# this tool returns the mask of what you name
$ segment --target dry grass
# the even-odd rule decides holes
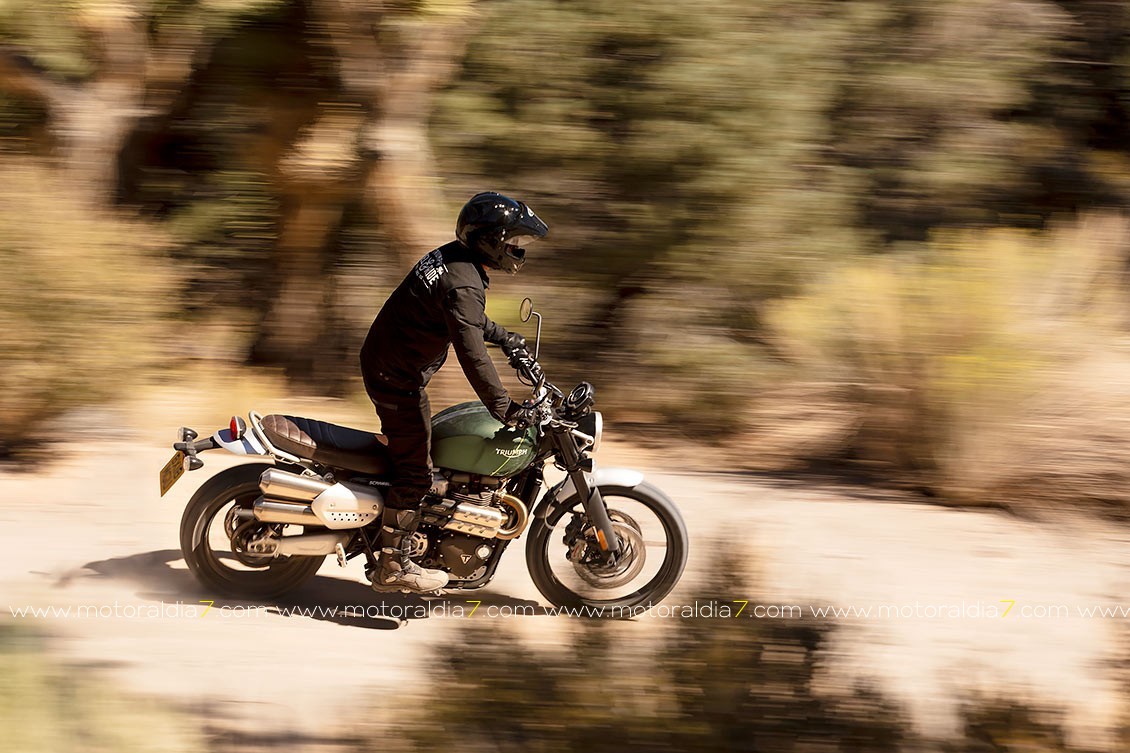
[[[0,684],[0,735],[5,750],[35,753],[54,751],[82,751],[86,753],[130,753],[143,751],[155,753],[197,752],[208,749],[201,735],[195,731],[196,721],[176,714],[147,699],[123,695],[107,687],[103,680],[91,672],[62,666],[48,659],[43,639],[33,632],[8,624],[0,624],[0,674],[4,679]]]
[[[848,396],[856,419],[846,423],[835,453],[882,472],[910,475],[935,492],[968,503],[988,500],[1020,478],[1039,476],[1060,479],[1053,493],[1065,499],[1082,493],[1064,480],[1080,475],[1068,466],[1078,461],[1078,453],[1054,455],[1032,451],[1034,435],[1073,431],[1092,452],[1102,443],[1126,444],[1124,432],[1088,433],[1079,416],[1104,415],[1119,426],[1130,410],[1111,403],[1112,391],[1092,365],[1125,358],[1128,297],[1123,262],[1128,245],[1128,224],[1122,217],[1093,217],[1040,234],[1006,230],[955,233],[937,237],[925,253],[868,259],[834,271],[803,295],[779,304],[770,317],[780,345],[804,374],[839,386]],[[1053,410],[1067,395],[1078,405],[1070,410]]]
[[[6,162],[0,193],[0,334],[0,454],[14,451],[40,439],[49,420],[80,406],[97,404],[130,389],[141,367],[148,364],[173,282],[169,271],[157,257],[163,239],[146,223],[114,218],[87,205],[67,183],[65,176],[29,162]]]

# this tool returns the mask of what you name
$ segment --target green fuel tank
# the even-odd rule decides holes
[[[516,474],[528,466],[535,457],[537,438],[536,430],[531,428],[523,432],[506,426],[492,417],[481,402],[474,401],[451,406],[432,417],[432,462],[435,467],[485,476],[508,477]]]

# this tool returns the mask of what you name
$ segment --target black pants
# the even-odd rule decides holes
[[[433,480],[430,459],[431,433],[431,415],[430,404],[424,389],[404,390],[396,389],[376,379],[365,378],[366,389],[381,421],[381,431],[388,439],[388,450],[394,465],[392,484],[386,503],[389,508],[412,510],[418,509]]]

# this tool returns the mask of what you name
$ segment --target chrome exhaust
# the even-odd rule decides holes
[[[263,522],[293,524],[309,526],[319,526],[323,525],[322,521],[316,516],[310,504],[299,502],[275,500],[271,500],[261,497],[252,504],[252,510],[255,518]]]
[[[344,547],[349,544],[353,532],[339,533],[330,532],[326,533],[305,534],[298,536],[285,536],[278,540],[278,544],[275,551],[277,555],[291,555],[306,556],[331,554],[335,552],[338,546]]]
[[[525,528],[529,518],[529,512],[527,507],[521,499],[514,495],[504,493],[496,496],[497,500],[511,509],[514,515],[514,525],[499,529],[495,537],[505,540],[513,539],[519,536]]]
[[[383,497],[378,490],[357,484],[339,482],[331,484],[320,479],[270,468],[260,475],[260,488],[264,496],[252,505],[253,515],[262,522],[322,526],[332,529],[349,529],[363,527],[379,517],[383,509]]]
[[[452,530],[483,538],[495,538],[499,530],[505,521],[505,517],[501,511],[495,508],[466,502],[457,504],[450,519],[443,527],[447,530]]]
[[[320,494],[332,486],[322,480],[275,469],[268,469],[261,474],[259,485],[264,496],[276,500],[284,500],[302,502],[309,502],[313,500]]]
[[[330,554],[336,552],[342,555],[352,536],[352,532],[341,533],[331,532],[310,533],[294,536],[265,536],[247,543],[247,552],[252,555],[272,557],[285,556],[314,556]]]

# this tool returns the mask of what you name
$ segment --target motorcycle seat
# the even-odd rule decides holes
[[[373,475],[385,475],[392,471],[392,463],[387,450],[387,438],[383,435],[350,428],[312,419],[278,414],[272,414],[263,418],[261,426],[269,441],[279,449],[299,457],[312,460],[327,466],[347,469]]]

